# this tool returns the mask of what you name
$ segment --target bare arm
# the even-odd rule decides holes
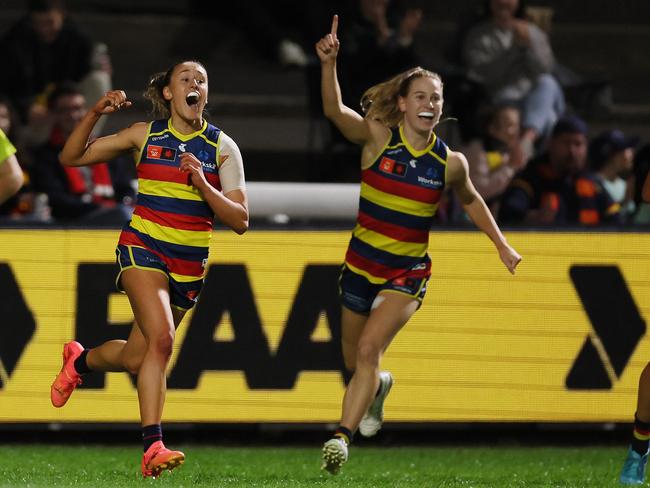
[[[14,195],[21,187],[23,183],[23,174],[15,154],[12,154],[0,163],[0,204],[3,203]]]
[[[199,191],[214,213],[217,218],[225,225],[229,227],[238,234],[243,234],[248,228],[249,215],[246,191],[242,188],[233,190],[223,194],[211,185],[209,184],[204,175],[201,162],[191,153],[182,153],[180,156],[180,170],[186,172],[190,175],[192,183]]]
[[[522,258],[507,242],[482,198],[474,187],[469,178],[468,163],[462,153],[450,152],[448,160],[448,182],[455,190],[466,212],[477,227],[491,239],[498,251],[500,258],[509,271],[514,274],[516,268]]]
[[[347,139],[356,144],[365,145],[371,138],[371,134],[366,120],[353,110],[343,104],[337,74],[336,61],[340,45],[337,35],[338,21],[338,16],[334,15],[330,32],[316,43],[316,52],[321,62],[321,91],[324,115],[332,121]]]
[[[137,150],[144,140],[148,124],[138,123],[115,134],[99,138],[91,143],[88,143],[88,139],[96,123],[102,115],[113,113],[121,109],[131,106],[131,102],[127,100],[124,91],[109,91],[105,96],[100,99],[92,109],[88,111],[69,137],[59,157],[60,162],[66,166],[81,166],[93,164],[110,160],[125,152]]]

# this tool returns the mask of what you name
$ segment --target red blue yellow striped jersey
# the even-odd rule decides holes
[[[151,123],[137,163],[138,189],[137,202],[131,221],[124,226],[118,244],[144,247],[155,253],[165,262],[172,277],[179,282],[194,281],[203,277],[207,260],[214,219],[213,211],[203,199],[200,193],[191,183],[187,173],[179,171],[179,157],[182,152],[190,152],[201,161],[206,179],[215,188],[221,192],[219,173],[219,140],[221,131],[205,121],[201,130],[184,136],[173,128],[170,120],[158,120]]]
[[[349,269],[376,284],[382,284],[401,275],[414,268],[429,271],[430,262],[427,252],[430,228],[446,183],[446,175],[448,148],[434,133],[430,146],[418,152],[405,139],[401,126],[392,130],[390,139],[372,165],[362,171],[359,209],[357,221],[346,255],[345,262]]]

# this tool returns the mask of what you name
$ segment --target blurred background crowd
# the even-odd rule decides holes
[[[467,155],[472,180],[499,222],[507,226],[605,226],[626,227],[650,225],[650,208],[640,200],[641,188],[650,165],[650,105],[647,95],[650,67],[646,59],[650,41],[650,6],[642,2],[499,0],[461,0],[451,3],[416,0],[330,0],[319,2],[243,0],[236,2],[121,0],[4,0],[0,21],[0,48],[5,60],[0,77],[0,127],[16,147],[25,182],[19,193],[0,207],[0,224],[120,225],[128,219],[137,191],[133,161],[121,159],[85,168],[63,168],[58,162],[58,152],[87,109],[109,88],[126,90],[134,108],[104,119],[96,128],[96,137],[151,117],[142,96],[150,75],[185,59],[200,59],[208,69],[211,90],[208,119],[234,138],[243,152],[247,181],[331,183],[359,182],[359,148],[346,142],[323,118],[320,101],[320,67],[312,46],[328,29],[334,12],[340,15],[339,75],[345,104],[357,110],[363,90],[417,64],[440,74],[444,82],[445,114],[436,131],[451,147]],[[438,221],[445,225],[465,225],[468,220],[450,192],[440,207]]]

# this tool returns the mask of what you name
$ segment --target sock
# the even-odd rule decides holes
[[[162,430],[160,424],[155,424],[142,427],[142,433],[144,452],[146,452],[152,444],[158,441],[162,441]]]
[[[636,452],[644,456],[648,450],[650,442],[650,423],[642,422],[635,414],[634,429],[631,444],[631,448]]]
[[[89,349],[85,349],[74,362],[74,368],[78,374],[82,375],[90,372],[91,371],[87,364],[86,359]]]
[[[352,442],[353,438],[353,434],[350,430],[345,427],[341,426],[339,426],[336,430],[333,437],[335,438],[339,438],[343,439],[346,444],[347,445],[348,445]]]

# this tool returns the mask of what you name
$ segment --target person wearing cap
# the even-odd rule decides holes
[[[595,176],[587,171],[588,126],[583,120],[575,116],[564,116],[554,126],[546,152],[530,162],[526,169],[514,179],[502,198],[499,219],[501,223],[536,225],[578,225],[593,226],[605,223],[616,223],[618,219],[618,207],[598,182]]]
[[[621,130],[612,129],[603,132],[593,139],[589,147],[589,157],[591,168],[595,173],[599,182],[615,203],[620,206],[623,219],[633,214],[635,210],[633,196],[627,181],[632,173],[634,161],[634,151],[639,141],[637,137],[628,137]]]

